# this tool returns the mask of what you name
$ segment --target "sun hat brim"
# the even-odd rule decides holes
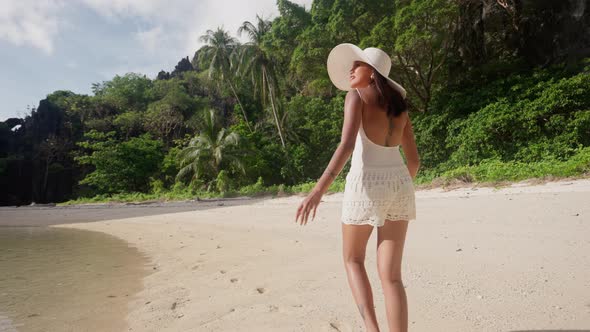
[[[406,90],[398,83],[388,77],[388,73],[381,72],[358,46],[348,43],[343,43],[334,47],[328,55],[327,64],[327,69],[329,77],[333,84],[339,89],[345,91],[353,90],[350,84],[350,70],[354,61],[360,61],[369,64],[383,76],[387,79],[389,85],[393,88],[400,92],[403,98],[406,98]]]

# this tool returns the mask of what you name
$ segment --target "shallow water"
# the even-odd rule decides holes
[[[122,240],[107,234],[82,230],[45,227],[0,227],[0,332],[9,331],[127,331],[125,317],[128,311],[128,305],[133,296],[142,289],[142,279],[148,272],[148,258]]]

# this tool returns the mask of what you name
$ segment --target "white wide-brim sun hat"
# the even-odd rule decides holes
[[[363,50],[354,44],[346,43],[342,43],[333,48],[330,53],[327,60],[327,68],[329,76],[333,84],[340,90],[348,91],[352,89],[350,85],[350,71],[354,61],[359,61],[364,62],[370,65],[383,76],[387,79],[389,85],[401,93],[403,98],[406,98],[406,90],[398,83],[388,77],[391,67],[391,58],[381,49],[370,47]]]

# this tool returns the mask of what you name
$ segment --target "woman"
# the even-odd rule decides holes
[[[376,48],[361,49],[351,44],[340,44],[331,51],[327,63],[330,79],[337,88],[347,91],[344,107],[344,119],[341,140],[327,168],[310,194],[305,198],[297,209],[296,221],[305,226],[311,212],[313,220],[321,198],[352,154],[351,167],[347,175],[342,207],[343,258],[349,284],[367,331],[379,331],[371,288],[364,265],[366,245],[374,227],[378,228],[377,251],[377,265],[385,299],[387,318],[390,331],[408,331],[407,300],[401,276],[401,266],[404,243],[409,220],[415,219],[415,201],[413,181],[419,167],[419,157],[406,103],[406,90],[388,77],[391,66],[391,59],[385,52]],[[403,162],[399,149],[401,144],[408,165]]]

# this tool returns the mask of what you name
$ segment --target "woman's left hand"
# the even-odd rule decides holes
[[[318,191],[314,190],[303,200],[297,210],[295,223],[300,222],[300,225],[306,225],[310,213],[313,209],[312,221],[315,217],[317,207],[321,201],[322,194]]]

